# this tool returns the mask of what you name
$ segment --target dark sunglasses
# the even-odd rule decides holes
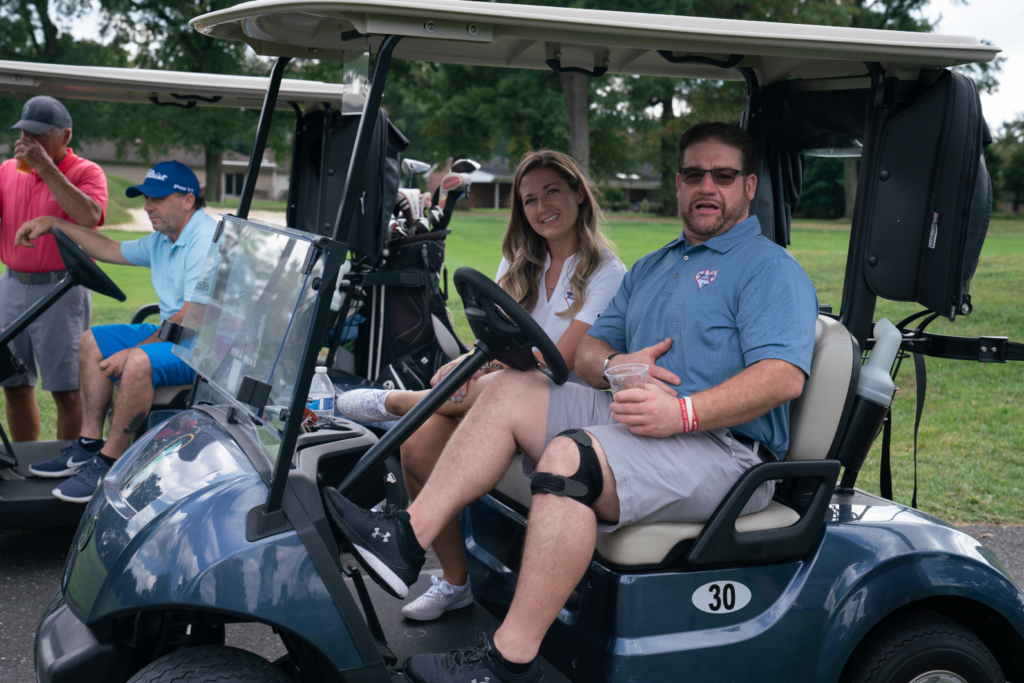
[[[714,183],[719,186],[725,186],[732,185],[738,175],[748,176],[749,173],[741,170],[728,168],[722,168],[704,169],[696,167],[689,167],[685,168],[680,168],[679,172],[683,183],[687,185],[701,185],[706,174],[710,174]]]

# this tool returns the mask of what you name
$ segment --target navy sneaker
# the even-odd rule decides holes
[[[60,455],[54,458],[28,466],[29,472],[37,477],[48,478],[60,478],[67,477],[77,474],[89,461],[96,454],[86,450],[77,439],[61,450]]]
[[[489,681],[491,683],[540,683],[543,679],[543,671],[539,662],[539,657],[530,662],[525,671],[518,673],[510,672],[508,664],[493,644],[493,631],[489,633],[481,633],[472,647],[452,651],[446,654],[422,654],[411,657],[407,660],[404,670],[405,676],[415,683],[468,683]],[[523,665],[512,665],[518,669]]]
[[[410,586],[418,580],[420,570],[425,562],[425,552],[419,545],[411,526],[409,514],[393,505],[385,505],[380,512],[366,511],[347,500],[335,488],[327,487],[323,492],[325,508],[332,523],[352,548],[354,555],[370,576],[386,591],[396,597],[403,598],[407,596]]]
[[[54,489],[52,493],[57,498],[70,503],[88,503],[110,469],[99,456],[92,456],[82,469],[73,477],[67,480]]]

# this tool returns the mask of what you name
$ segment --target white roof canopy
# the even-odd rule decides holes
[[[189,25],[204,34],[247,42],[258,54],[304,58],[342,59],[343,50],[365,46],[368,39],[375,49],[384,34],[405,36],[393,53],[397,59],[521,68],[547,69],[546,60],[559,55],[562,65],[590,69],[604,65],[612,73],[704,78],[742,79],[738,70],[697,64],[671,64],[657,54],[658,49],[726,61],[731,55],[743,55],[739,66],[754,67],[762,84],[790,78],[822,78],[866,74],[863,62],[881,62],[892,75],[992,60],[1000,50],[970,37],[808,25],[715,19],[456,0],[344,0],[313,2],[297,0],[257,0],[197,17]]]
[[[30,97],[48,95],[61,99],[78,99],[148,103],[154,98],[161,103],[172,102],[187,106],[191,100],[200,106],[243,107],[261,109],[270,78],[124,68],[70,66],[0,60],[0,97]],[[340,104],[344,86],[304,80],[282,79],[277,109],[290,109],[289,102],[328,102]]]

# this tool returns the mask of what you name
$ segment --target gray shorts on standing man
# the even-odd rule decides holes
[[[42,389],[51,392],[76,391],[79,383],[79,361],[78,354],[80,338],[90,325],[92,293],[84,287],[76,286],[59,299],[21,334],[13,340],[14,355],[22,360],[27,370],[26,374],[17,374],[0,383],[2,387],[36,386],[38,376],[42,374]],[[32,274],[31,278],[23,274],[20,279],[7,270],[0,279],[0,329],[7,327],[54,288],[63,276],[63,271]],[[19,279],[40,281],[48,276],[50,283],[24,284]]]

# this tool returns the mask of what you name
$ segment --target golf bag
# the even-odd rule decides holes
[[[289,189],[287,216],[288,225],[303,231],[332,236],[360,118],[360,114],[343,114],[336,110],[315,110],[297,120],[295,150]],[[399,157],[409,142],[381,110],[378,116],[365,166],[356,170],[352,190],[359,188],[359,207],[350,226],[342,226],[335,238],[346,243],[356,258],[378,259],[386,242],[389,219],[400,182]]]
[[[876,136],[878,152],[861,168],[860,181],[866,185],[862,205],[869,231],[868,249],[864,263],[866,280],[874,293],[887,299],[916,302],[952,320],[959,314],[971,313],[969,285],[975,271],[991,214],[993,194],[981,147],[992,140],[982,114],[977,87],[971,79],[955,72],[943,71],[932,84],[920,82],[921,93],[909,107],[884,110]]]
[[[430,379],[440,367],[468,349],[457,340],[446,306],[447,294],[447,275],[443,268],[446,231],[438,231],[391,242],[388,246],[388,255],[377,268],[362,277],[363,304],[362,308],[367,330],[359,334],[356,344],[355,373],[390,388],[413,390],[429,388]]]

